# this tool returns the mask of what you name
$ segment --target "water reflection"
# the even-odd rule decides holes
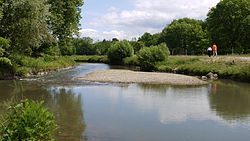
[[[53,98],[50,100],[52,101],[49,106],[51,111],[55,114],[57,121],[57,122],[60,126],[59,125],[58,133],[56,137],[57,140],[68,140],[73,141],[86,140],[88,139],[81,137],[83,136],[82,134],[85,129],[86,126],[84,122],[84,118],[83,114],[84,114],[83,108],[83,104],[81,100],[81,95],[76,95],[72,89],[58,88],[52,88],[50,93],[53,93]]]
[[[59,125],[59,128],[55,137],[57,140],[64,141],[73,140],[71,141],[87,140],[83,133],[86,126],[84,120],[83,105],[82,101],[81,96],[76,94],[71,90],[67,90],[63,88],[53,87],[47,88],[49,87],[44,85],[38,82],[34,81],[0,81],[0,89],[1,87],[0,96],[0,102],[3,103],[12,99],[18,100],[26,98],[31,99],[37,101],[41,101],[41,100],[45,101],[45,105],[56,117],[56,121]],[[3,114],[4,110],[0,105],[0,114]]]
[[[231,81],[227,81],[226,83],[219,82],[217,83],[211,84],[211,93],[209,96],[209,100],[211,107],[211,109],[217,112],[217,114],[226,120],[242,120],[248,118],[250,114],[250,84],[244,83],[236,83]]]
[[[167,86],[147,85],[140,85],[140,89],[144,90],[143,91],[142,96],[143,100],[138,100],[140,101],[144,101],[144,102],[140,102],[138,103],[142,103],[141,107],[149,107],[150,104],[152,108],[152,106],[159,110],[159,120],[164,124],[169,124],[179,122],[184,122],[188,120],[199,120],[214,119],[218,119],[218,118],[214,116],[210,110],[209,106],[207,99],[208,92],[208,88],[207,86],[199,87],[179,87]]]
[[[20,98],[27,98],[35,100],[44,100],[46,105],[55,115],[60,128],[59,128],[55,138],[58,140],[64,140],[115,141],[126,141],[130,140],[145,141],[179,140],[196,141],[227,140],[225,141],[246,140],[250,139],[250,88],[249,84],[227,81],[219,81],[206,86],[196,87],[179,87],[163,85],[116,84],[90,83],[74,80],[74,78],[82,76],[92,71],[112,68],[107,65],[101,64],[82,64],[76,68],[51,75],[32,80],[18,81],[0,81],[0,103],[13,97]]]

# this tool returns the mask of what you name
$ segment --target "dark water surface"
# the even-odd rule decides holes
[[[13,98],[27,98],[37,100],[44,100],[46,105],[55,115],[58,123],[60,127],[56,135],[56,139],[62,141],[77,141],[81,140],[98,141],[246,141],[250,139],[250,84],[230,81],[219,81],[205,86],[195,87],[182,87],[158,85],[120,84],[93,83],[74,80],[74,78],[80,77],[90,72],[102,69],[110,69],[110,66],[103,64],[82,64],[76,68],[36,79],[31,79],[15,81],[0,81],[0,102],[2,103]],[[0,109],[0,114],[4,112]]]

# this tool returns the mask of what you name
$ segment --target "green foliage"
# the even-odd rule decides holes
[[[48,46],[44,49],[43,53],[51,56],[59,56],[60,54],[60,50],[58,46],[54,45],[50,45]]]
[[[59,46],[61,50],[63,55],[67,55],[72,54],[72,49],[71,47],[67,47],[70,42],[71,44],[72,39],[74,35],[78,35],[79,27],[79,22],[81,17],[80,12],[81,14],[81,8],[80,8],[83,4],[83,0],[66,0],[68,1],[62,0],[48,0],[48,3],[51,5],[50,10],[51,16],[49,21],[50,29],[51,30],[53,35],[58,39],[59,39]]]
[[[6,116],[5,114],[1,123],[0,133],[1,141],[15,141],[19,140],[28,141],[47,141],[52,140],[52,136],[57,126],[55,123],[55,119],[53,115],[46,109],[43,106],[43,102],[39,102],[39,103],[29,100],[21,100],[20,104],[15,104],[9,107]]]
[[[52,37],[49,33],[47,26],[47,21],[49,14],[49,5],[48,5],[46,0],[7,0],[5,0],[1,6],[3,14],[3,16],[1,20],[0,21],[0,36],[4,38],[12,40],[11,41],[11,47],[10,52],[21,53],[31,54],[33,50],[39,48],[42,42],[46,42],[50,40]]]
[[[73,57],[75,61],[80,62],[84,62],[99,63],[109,63],[108,57],[106,56],[75,56]]]
[[[201,21],[196,20],[187,18],[182,18],[184,19],[175,20],[168,26],[162,31],[162,37],[161,41],[166,42],[166,43],[171,51],[172,54],[204,54],[204,53],[209,45],[209,42],[206,30],[205,31],[202,27],[203,22]]]
[[[13,65],[11,61],[12,60],[8,60],[10,59],[4,57],[0,57],[0,79],[9,79],[13,77],[13,68],[14,70]]]
[[[161,36],[161,34],[157,33],[159,34],[155,34],[151,35],[151,34],[147,32],[143,34],[138,40],[138,41],[143,42],[145,46],[149,47],[154,45],[158,45],[159,44],[159,40]]]
[[[166,61],[166,60],[169,55],[170,54],[168,49],[166,45],[164,44],[160,44],[162,45],[148,47],[141,49],[138,54],[138,60],[142,70],[146,71],[150,71],[154,70],[155,64],[162,61]]]
[[[66,39],[65,41],[61,41],[59,45],[59,48],[61,52],[61,54],[65,56],[65,55],[70,56],[71,55],[75,55],[76,53],[76,49],[71,42],[71,41],[69,38],[66,42]]]
[[[128,41],[118,41],[120,42],[115,42],[111,47],[110,49],[109,47],[108,56],[109,59],[111,64],[123,64],[123,60],[124,58],[132,56],[134,54],[134,50],[133,48]]]
[[[0,65],[1,69],[3,67],[11,68],[12,66],[11,60],[9,60],[9,59],[4,57],[0,57]]]
[[[92,39],[89,37],[84,37],[82,38],[76,38],[73,40],[73,44],[76,49],[76,55],[95,55],[96,53],[96,49],[93,47],[92,42],[93,44],[93,39]]]
[[[217,6],[212,8],[208,14],[207,23],[209,32],[213,41],[214,42],[219,46],[218,51],[221,53],[249,53],[250,47],[249,43],[250,39],[249,21],[250,17],[249,18],[250,12],[250,1],[248,0],[222,0],[216,5]]]
[[[194,75],[200,75],[200,76],[208,74],[210,72],[219,74],[219,78],[231,79],[244,81],[249,82],[250,82],[250,64],[245,62],[240,62],[242,61],[236,62],[228,61],[225,59],[227,61],[223,61],[223,57],[218,61],[213,61],[209,60],[208,61],[206,57],[190,57],[176,56],[172,57],[168,57],[170,58],[168,60],[164,62],[158,63],[155,65],[155,70],[163,72],[171,72],[183,74]]]
[[[34,58],[26,56],[17,55],[13,55],[10,57],[15,68],[15,72],[17,76],[25,76],[29,73],[30,74],[36,74],[39,72],[48,72],[56,70],[62,68],[75,65],[75,64],[74,60],[70,57],[57,57],[46,55],[44,57]]]
[[[10,40],[0,37],[0,57],[4,56],[4,55],[6,51],[6,49],[8,49],[10,45]]]
[[[145,47],[144,43],[141,41],[131,41],[130,43],[131,45],[134,49],[135,54],[136,54],[140,51],[139,50]]]
[[[139,66],[139,63],[138,58],[135,54],[134,56],[124,58],[123,61],[125,65],[134,66]]]
[[[107,55],[108,53],[108,51],[112,44],[112,42],[110,41],[103,40],[102,42],[98,42],[93,45],[93,48],[95,48],[96,54],[99,55]]]
[[[146,46],[148,47],[152,45],[151,41],[153,37],[152,36],[150,33],[147,32],[145,33],[137,40],[143,42],[145,45]]]

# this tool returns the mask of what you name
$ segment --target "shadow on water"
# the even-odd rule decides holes
[[[224,82],[212,83],[211,86],[211,91],[209,97],[210,105],[212,110],[216,111],[218,115],[226,120],[242,120],[249,117],[250,113],[250,84],[230,81],[222,81]]]

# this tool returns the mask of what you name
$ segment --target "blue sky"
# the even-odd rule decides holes
[[[95,40],[99,40],[117,38],[121,40],[124,39],[130,40],[134,37],[138,37],[147,32],[154,33],[161,32],[162,29],[173,20],[176,19],[186,17],[197,19],[205,19],[206,15],[210,8],[216,5],[220,0],[84,0],[84,5],[82,9],[81,31],[80,32],[82,37],[89,36]]]

